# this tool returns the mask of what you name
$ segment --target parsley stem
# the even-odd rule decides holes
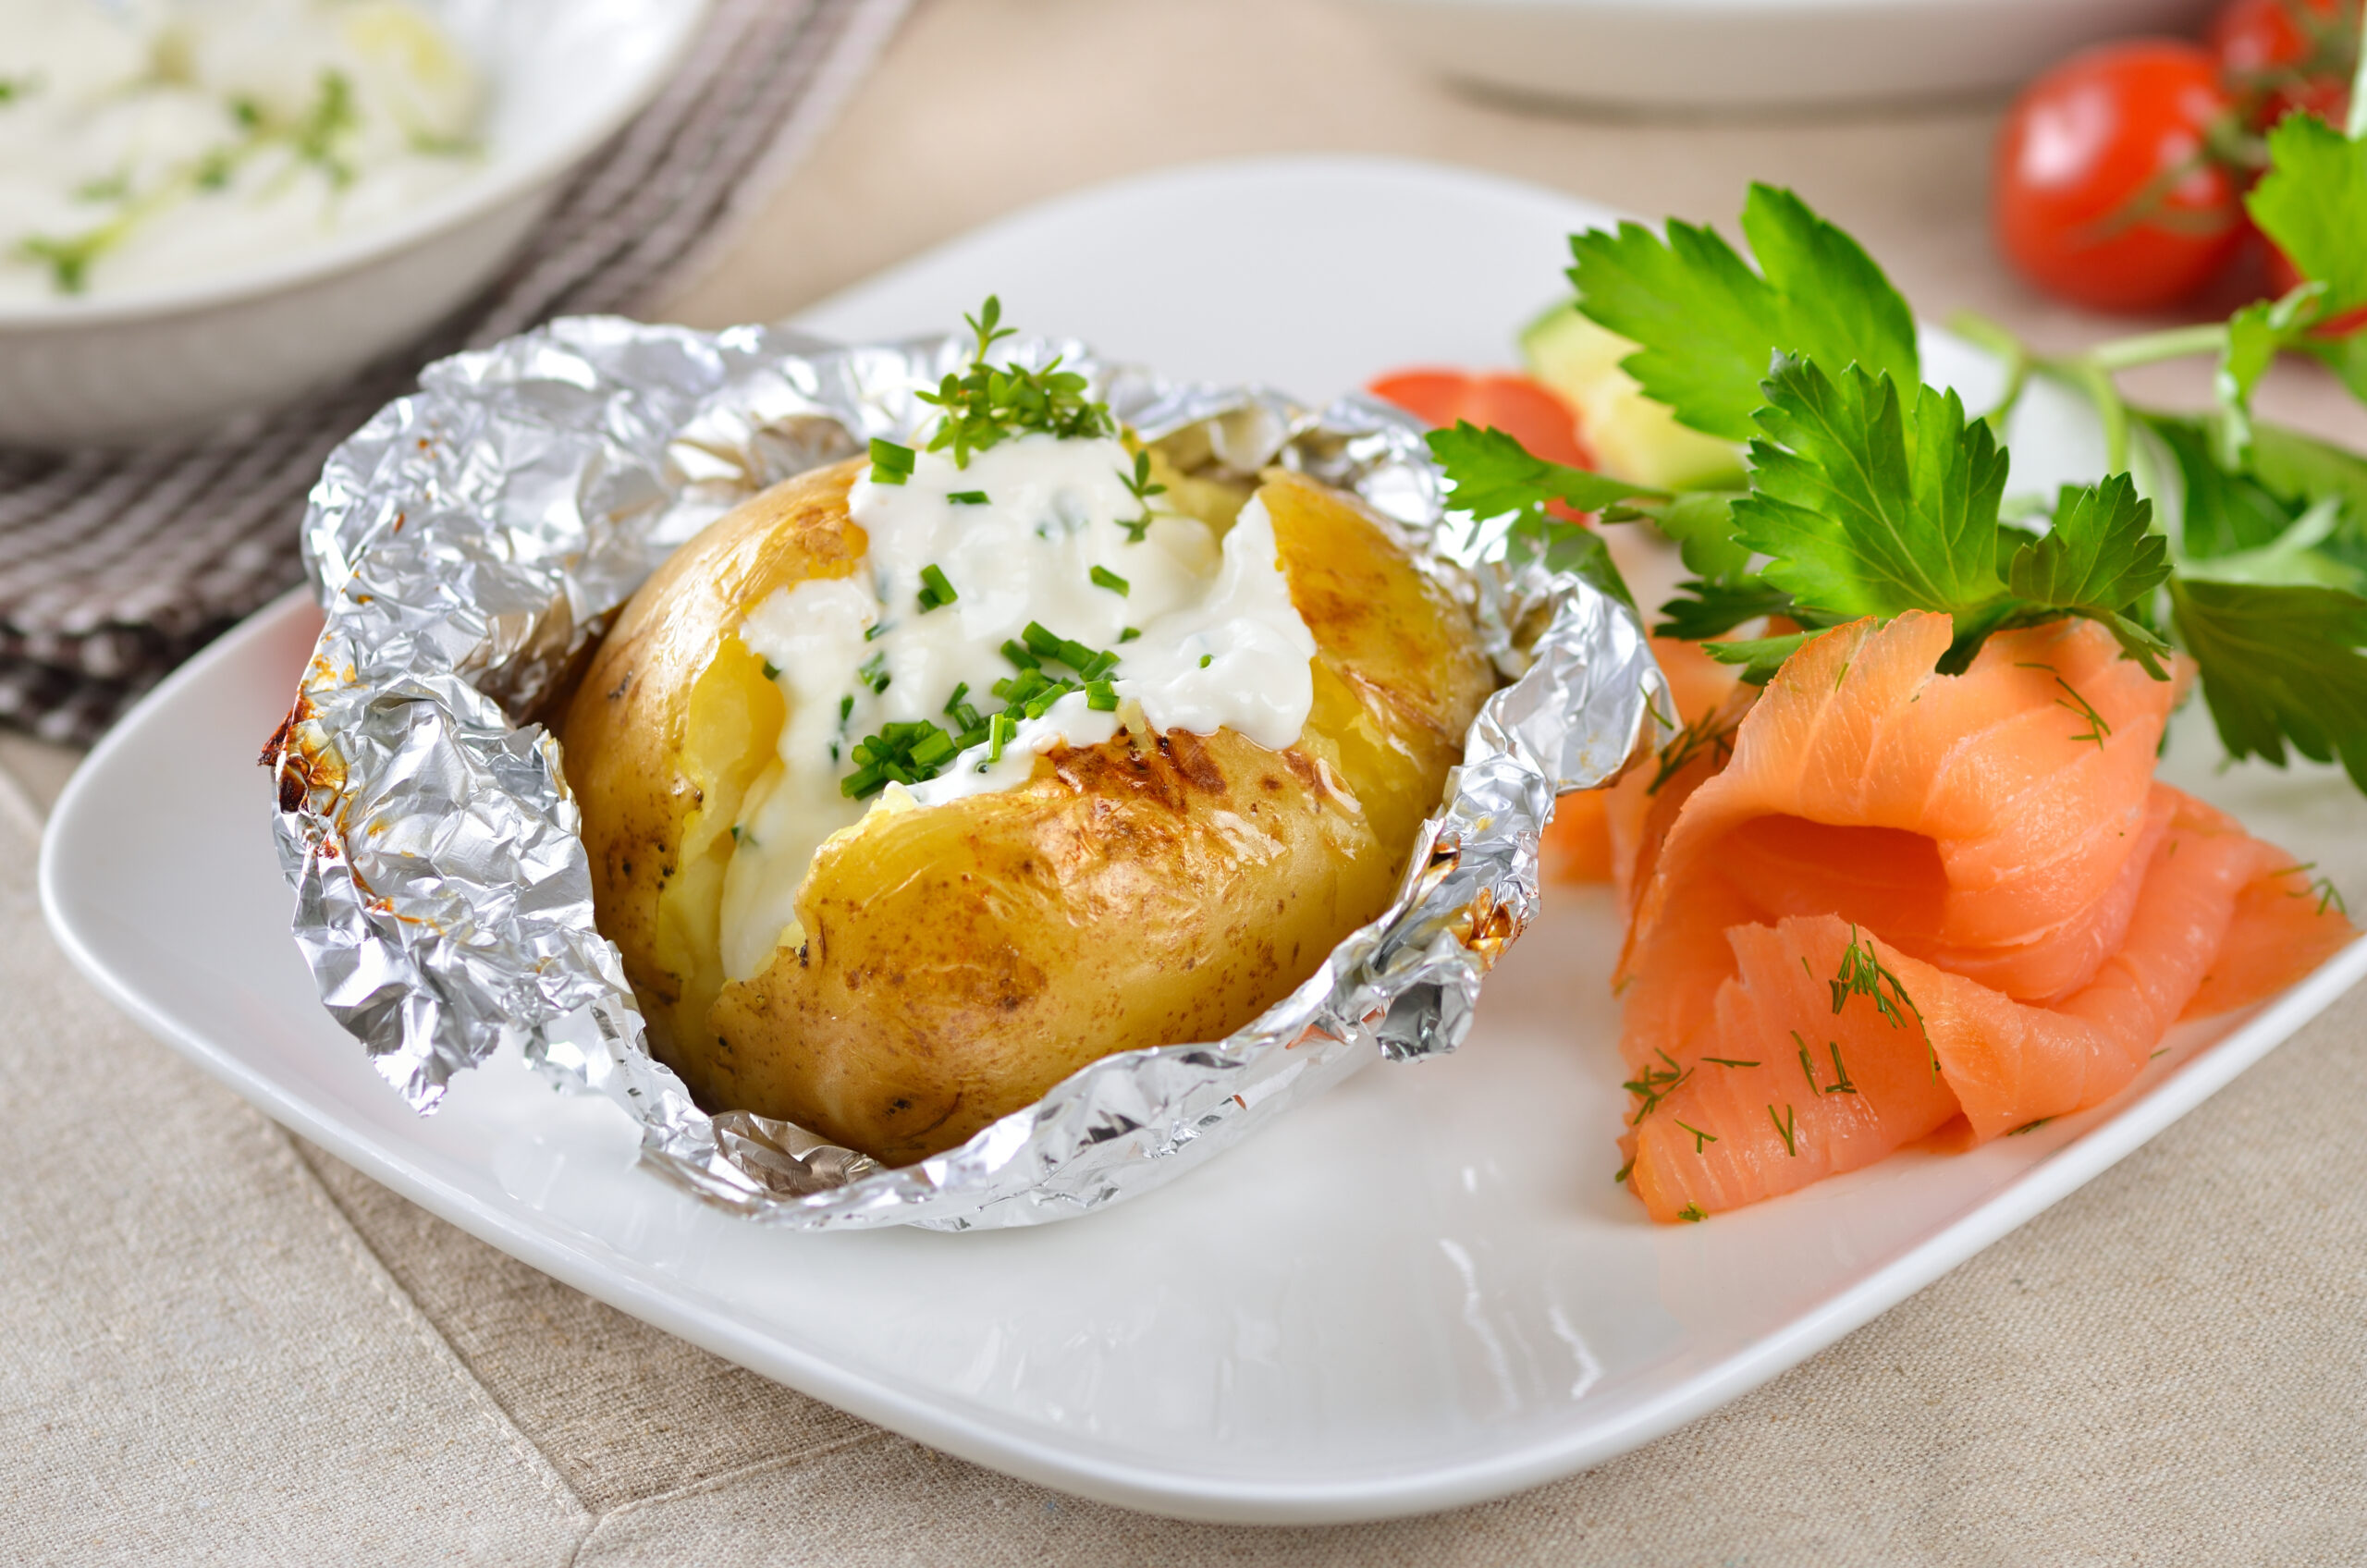
[[[2345,136],[2355,142],[2367,138],[2367,15],[2362,15],[2358,63],[2351,87],[2345,128]]]
[[[2223,352],[2228,345],[2228,329],[2225,323],[2208,323],[2136,335],[2099,344],[2078,356],[2103,371],[2111,373],[2172,359]]]

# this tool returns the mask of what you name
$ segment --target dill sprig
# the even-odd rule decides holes
[[[1678,1211],[1677,1219],[1691,1223],[1699,1223],[1706,1219],[1707,1214],[1695,1204],[1689,1202],[1685,1207]]]
[[[1845,950],[1837,975],[1830,982],[1833,1012],[1838,1015],[1850,997],[1862,994],[1874,1001],[1878,1013],[1896,1028],[1904,1027],[1907,1014],[1912,1012],[1920,1024],[1920,1014],[1895,974],[1884,966],[1871,943],[1861,939],[1857,925],[1851,925],[1849,944]]]
[[[2029,1133],[2056,1119],[2052,1116],[2044,1116],[2010,1130],[2006,1135],[2019,1135]]]
[[[1783,1140],[1789,1157],[1797,1157],[1796,1128],[1796,1111],[1793,1106],[1787,1102],[1783,1118],[1778,1119],[1772,1104],[1767,1105],[1766,1109],[1772,1122]]]
[[[1676,1126],[1695,1138],[1697,1154],[1703,1152],[1706,1143],[1719,1141],[1718,1135],[1708,1133],[1686,1123],[1679,1119],[1673,1119]]]
[[[1723,704],[1685,727],[1659,752],[1659,766],[1645,792],[1656,793],[1705,751],[1713,751],[1720,768],[1732,754],[1735,736],[1740,725],[1740,714],[1730,713]]]
[[[2042,670],[2051,675],[2066,695],[2055,699],[2054,705],[2067,709],[2087,723],[2088,729],[2069,737],[2076,741],[2092,741],[2102,750],[2113,729],[2101,714],[2059,671],[2050,665],[2037,662],[2018,662],[2015,668]]]
[[[951,450],[957,467],[966,469],[970,456],[1016,435],[1042,432],[1061,439],[1104,437],[1116,434],[1116,423],[1106,404],[1087,398],[1087,378],[1077,373],[1061,370],[1058,356],[1041,369],[989,365],[987,356],[999,341],[1015,331],[1002,326],[999,297],[989,295],[978,315],[963,317],[976,339],[972,362],[966,374],[944,375],[936,392],[918,393],[920,398],[941,411],[926,450]]]
[[[1828,1041],[1834,1066],[1835,1081],[1823,1091],[1827,1094],[1858,1094],[1857,1087],[1849,1081],[1837,1041]]]
[[[1760,1065],[1760,1061],[1753,1060],[1726,1059],[1714,1057],[1703,1057],[1702,1061],[1733,1068],[1747,1068]]]
[[[1665,1070],[1646,1063],[1637,1079],[1622,1084],[1624,1088],[1643,1102],[1630,1119],[1630,1125],[1639,1124],[1662,1101],[1690,1078],[1692,1070],[1682,1067],[1663,1050],[1656,1048],[1655,1052],[1666,1065]]]

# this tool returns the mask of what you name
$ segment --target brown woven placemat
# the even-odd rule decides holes
[[[908,0],[717,0],[689,56],[659,97],[578,173],[522,255],[496,284],[431,335],[334,389],[194,443],[138,452],[40,453],[0,449],[0,720],[57,741],[88,742],[157,680],[227,626],[300,579],[296,540],[305,495],[331,447],[383,404],[412,388],[418,369],[437,356],[508,336],[554,315],[631,311],[695,267],[743,207],[767,190],[835,111],[903,12]]]

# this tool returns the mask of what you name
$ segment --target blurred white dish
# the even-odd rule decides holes
[[[2212,9],[2212,0],[1361,0],[1367,14],[1404,52],[1450,78],[1518,94],[1629,107],[1770,107],[1844,101],[1911,100],[2017,86],[2079,46],[2120,34],[2189,31]]]
[[[481,164],[400,218],[285,256],[191,281],[0,304],[0,446],[133,443],[190,434],[239,413],[270,408],[352,370],[428,326],[485,284],[522,244],[569,174],[652,97],[685,48],[705,9],[704,0],[431,0],[427,5],[466,50],[490,84]]]

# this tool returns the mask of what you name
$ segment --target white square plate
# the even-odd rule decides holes
[[[99,746],[59,802],[43,848],[43,897],[61,944],[126,1011],[276,1118],[446,1219],[583,1291],[793,1387],[966,1458],[1090,1497],[1195,1518],[1306,1524],[1435,1510],[1511,1492],[1604,1461],[1727,1401],[1844,1335],[2083,1182],[2229,1080],[2367,971],[2366,943],[2255,1013],[2180,1030],[2170,1052],[2111,1106],[1957,1158],[1910,1154],[1809,1192],[1696,1226],[1656,1228],[1611,1180],[1623,1101],[1606,970],[1615,933],[1605,895],[1563,889],[1495,975],[1465,1051],[1440,1063],[1371,1070],[1190,1178],[1110,1212],[1046,1229],[975,1233],[773,1233],[706,1207],[633,1164],[635,1133],[605,1102],[560,1097],[512,1063],[463,1075],[435,1117],[413,1118],[320,1008],[287,930],[290,901],[267,838],[267,778],[253,764],[309,655],[318,615],[291,595],[216,643],[159,690]],[[1105,188],[1002,222],[816,308],[801,324],[848,338],[938,329],[996,288],[1014,320],[1189,375],[1271,382],[1321,398],[1395,365],[1502,363],[1514,330],[1553,294],[1567,232],[1608,214],[1543,190],[1421,165],[1323,158],[1195,168]],[[2367,872],[2367,807],[2329,770],[2209,772],[2215,744],[2191,721],[2172,751],[2173,773],[2353,888]],[[2052,460],[2035,441],[2017,483]]]

